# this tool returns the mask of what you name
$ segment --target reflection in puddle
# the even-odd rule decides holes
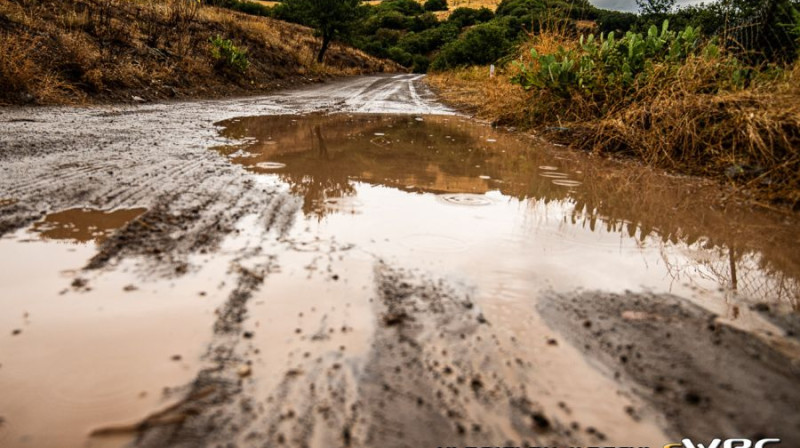
[[[141,208],[110,211],[110,212],[100,210],[81,208],[76,208],[47,215],[43,220],[33,225],[32,230],[40,234],[42,239],[63,240],[78,243],[83,243],[91,241],[101,242],[113,232],[144,213],[146,209]]]
[[[716,312],[735,320],[740,318],[739,302],[766,302],[786,310],[800,310],[800,256],[793,248],[799,244],[796,218],[753,211],[743,206],[714,207],[719,189],[701,180],[671,177],[538,144],[458,117],[363,115],[312,115],[301,118],[282,116],[243,118],[222,123],[224,136],[246,141],[238,146],[216,149],[254,172],[273,176],[288,184],[293,193],[304,198],[304,212],[325,234],[401,258],[412,241],[419,241],[420,249],[442,247],[440,257],[426,257],[426,261],[452,267],[471,257],[481,264],[481,274],[473,282],[508,280],[507,276],[539,279],[541,288],[648,289],[701,297]],[[470,255],[453,250],[453,241],[470,241]],[[443,205],[481,205],[485,207],[447,207]],[[446,253],[458,253],[458,259],[449,259]],[[372,247],[370,241],[386,242]]]

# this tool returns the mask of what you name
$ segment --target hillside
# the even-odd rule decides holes
[[[332,76],[396,70],[398,66],[344,46],[333,45],[324,64],[315,64],[314,53],[319,44],[309,28],[261,17],[256,17],[181,0],[135,2],[116,0],[0,0],[0,104],[56,104],[113,101],[144,101],[162,98],[215,97],[263,91]]]
[[[494,11],[502,0],[448,0],[448,5],[450,10],[461,7],[477,8],[486,7]],[[266,6],[274,6],[279,3],[275,1],[259,0],[250,0],[259,3],[260,3]],[[365,3],[376,4],[381,2],[381,0],[372,0]],[[417,0],[419,3],[424,4],[426,0]]]

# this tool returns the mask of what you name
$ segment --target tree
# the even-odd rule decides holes
[[[317,62],[322,63],[326,52],[333,39],[349,32],[351,27],[358,17],[358,6],[362,0],[284,0],[279,8],[278,16],[313,27],[321,37],[322,44],[317,56]]]
[[[675,4],[675,0],[636,0],[639,11],[642,15],[655,15],[659,16],[669,14],[674,8]]]

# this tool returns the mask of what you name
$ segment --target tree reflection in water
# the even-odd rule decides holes
[[[450,116],[312,115],[240,118],[223,123],[225,137],[255,139],[243,148],[247,155],[232,158],[255,172],[276,175],[290,186],[292,192],[304,198],[304,213],[322,220],[327,213],[353,211],[359,182],[399,189],[411,193],[459,193],[482,194],[493,190],[526,203],[534,210],[536,204],[558,203],[560,210],[569,210],[564,222],[596,231],[600,229],[666,247],[679,246],[693,262],[688,267],[667,258],[663,259],[675,281],[695,274],[712,278],[722,287],[742,291],[754,301],[766,300],[800,310],[800,252],[789,249],[798,245],[797,218],[753,209],[738,203],[719,204],[720,188],[713,183],[691,178],[668,176],[655,171],[548,146],[541,142],[516,136],[468,120]],[[282,169],[260,169],[257,164],[267,162],[286,164]]]

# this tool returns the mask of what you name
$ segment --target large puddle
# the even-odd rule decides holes
[[[173,404],[175,395],[162,390],[189,385],[209,363],[208,347],[227,348],[246,366],[241,395],[252,398],[262,419],[311,408],[321,397],[303,398],[307,387],[289,388],[295,378],[327,386],[345,370],[353,373],[351,386],[389,364],[379,354],[395,342],[376,347],[375,340],[390,334],[376,317],[376,264],[452,286],[473,301],[491,327],[471,340],[423,339],[424,361],[437,365],[468,365],[535,398],[553,421],[578,422],[587,430],[574,436],[584,447],[601,427],[608,445],[663,446],[667,439],[658,416],[651,413],[632,421],[629,409],[643,405],[628,390],[595,368],[580,351],[564,341],[535,310],[542,294],[588,291],[673,293],[770,343],[784,334],[757,309],[793,314],[800,309],[800,239],[797,216],[730,203],[719,207],[720,186],[695,179],[678,177],[570,151],[454,116],[341,115],[241,117],[220,123],[223,135],[237,143],[213,149],[255,175],[254,184],[265,189],[265,210],[246,209],[213,250],[190,252],[183,269],[167,277],[141,270],[134,256],[99,271],[83,270],[104,240],[131,221],[148,228],[185,215],[174,212],[148,218],[145,209],[102,210],[74,208],[53,213],[1,240],[0,261],[0,329],[10,330],[0,336],[0,447],[120,446],[131,440],[133,430],[111,431],[112,437],[86,437],[97,428],[134,428],[141,419]],[[237,293],[236,277],[244,272],[264,273],[264,284],[253,290],[241,327],[243,338],[215,337],[221,307]],[[295,220],[291,200],[273,200],[286,189],[302,202],[300,217]],[[499,413],[481,420],[505,431],[509,418]],[[466,413],[488,414],[479,402],[457,401]],[[797,360],[798,345],[783,337],[779,348]],[[258,419],[241,437],[270,426]],[[165,264],[168,258],[159,252],[149,262]],[[285,220],[286,233],[273,229],[275,221]],[[14,206],[14,199],[0,199],[0,207]],[[279,426],[302,421],[280,418]],[[320,438],[307,446],[328,446]],[[472,359],[459,359],[465,353],[479,353]],[[210,212],[199,207],[189,217]],[[431,387],[425,402],[436,399]]]
[[[378,260],[464,287],[490,321],[498,353],[511,353],[532,377],[521,380],[511,367],[492,365],[493,375],[525,389],[556,418],[604,429],[609,444],[661,447],[667,439],[654,416],[633,422],[624,409],[638,408],[639,403],[609,377],[598,372],[576,348],[561,344],[556,352],[547,348],[555,333],[535,310],[542,294],[584,291],[671,293],[703,307],[724,322],[755,335],[796,360],[800,354],[798,343],[782,338],[783,332],[756,310],[763,309],[793,314],[800,306],[800,256],[795,249],[800,242],[796,217],[737,205],[717,206],[721,187],[697,179],[677,177],[569,151],[453,116],[312,115],[241,118],[221,123],[224,135],[241,143],[216,150],[270,182],[278,182],[303,199],[304,216],[288,238],[314,238],[353,248],[350,258]],[[329,313],[355,297],[328,291],[328,295],[283,300],[266,291],[258,295],[270,303],[293,303],[301,308],[299,316],[325,306]],[[327,270],[369,291],[375,286],[333,261]],[[347,311],[358,317],[371,311],[365,300]],[[263,359],[262,366],[296,365],[288,353],[289,363]],[[254,311],[253,320],[272,319],[277,314]],[[305,297],[298,289],[291,297]],[[452,345],[438,347],[445,354]]]
[[[312,230],[356,246],[381,258],[389,257],[418,268],[429,268],[495,292],[492,299],[501,302],[529,299],[541,290],[572,291],[576,288],[668,292],[687,297],[742,326],[756,325],[743,305],[761,303],[787,311],[800,307],[800,255],[793,249],[800,242],[794,217],[734,206],[714,207],[720,188],[691,178],[673,177],[551,147],[453,116],[312,115],[241,118],[223,122],[223,136],[241,140],[243,144],[217,149],[255,173],[279,179],[304,200],[303,211]]]

